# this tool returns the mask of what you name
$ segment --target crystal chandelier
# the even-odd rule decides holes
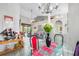
[[[50,16],[51,18],[51,14],[55,13],[59,7],[59,4],[53,3],[43,3],[38,5],[40,6],[38,7],[42,14],[47,14],[48,16],[48,21],[50,24],[51,21]]]
[[[50,12],[50,14],[54,12],[58,9],[59,5],[55,3],[43,3],[38,5],[40,6],[38,7],[40,11],[44,14],[49,14]]]

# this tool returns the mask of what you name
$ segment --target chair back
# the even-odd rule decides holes
[[[33,36],[31,40],[31,45],[33,49],[33,51],[36,50],[38,50],[38,40],[36,36]]]

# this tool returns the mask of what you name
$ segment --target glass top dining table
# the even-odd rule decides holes
[[[62,56],[63,54],[63,46],[58,45],[55,47],[49,46],[51,47],[47,47],[46,44],[45,40],[39,39],[39,53],[44,55],[45,56]],[[50,42],[53,44],[55,44],[55,42]],[[46,47],[47,50],[45,50]],[[47,51],[48,50],[50,51]]]

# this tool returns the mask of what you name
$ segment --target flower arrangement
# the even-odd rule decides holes
[[[49,31],[50,33],[53,28],[51,23],[47,23],[43,25],[45,26],[43,27],[45,32],[49,33]]]

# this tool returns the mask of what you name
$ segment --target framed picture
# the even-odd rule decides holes
[[[13,28],[13,17],[9,16],[4,16],[4,29],[9,28]]]

